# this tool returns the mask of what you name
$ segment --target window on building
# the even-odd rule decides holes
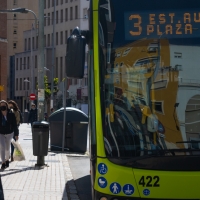
[[[23,90],[26,90],[26,83],[27,82],[23,81]],[[24,80],[26,80],[25,77]]]
[[[68,31],[66,29],[65,34],[65,44],[67,44],[68,35]]]
[[[77,79],[73,79],[74,85],[77,85]]]
[[[65,0],[65,3],[68,3],[68,0]]]
[[[17,29],[18,28],[14,27],[13,32],[14,35],[18,34],[17,33]]]
[[[35,68],[37,68],[37,63],[38,65],[37,60],[37,55],[35,55]]]
[[[44,0],[44,9],[46,9],[46,0]]]
[[[18,70],[18,58],[16,58],[16,70]]]
[[[47,18],[46,13],[44,16],[44,26],[46,26],[47,22],[46,24]]]
[[[17,47],[17,42],[13,42],[13,48],[16,49]]]
[[[18,77],[16,80],[16,91],[18,91]]]
[[[54,7],[54,0],[52,0],[52,7]]]
[[[56,11],[56,25],[58,22],[58,11]]]
[[[27,57],[27,69],[29,69],[30,63],[30,57]]]
[[[73,18],[73,7],[70,7],[70,20],[74,19]]]
[[[20,58],[20,70],[22,70],[22,58]]]
[[[66,8],[65,11],[65,21],[68,21],[68,8]]]
[[[61,0],[61,6],[63,4],[63,0]]]
[[[50,0],[48,0],[48,8],[50,8]]]
[[[48,26],[50,26],[50,13],[48,13]]]
[[[35,77],[35,89],[37,89],[37,77]]]
[[[70,35],[71,35],[73,30],[71,28],[70,31]]]
[[[59,3],[58,0],[56,0],[56,5],[57,7]]]
[[[174,58],[182,58],[182,53],[176,52],[174,52]]]
[[[83,11],[83,18],[86,19],[88,18],[88,15],[87,8],[84,8]]]
[[[24,61],[23,64],[25,70],[26,68],[26,57],[24,57]]]
[[[85,78],[85,86],[88,86],[88,78]]]
[[[63,57],[60,57],[60,80],[64,79],[63,78]]]
[[[61,10],[60,17],[60,21],[62,24],[63,20],[63,10]]]
[[[46,47],[46,35],[44,35],[44,47]]]
[[[58,57],[56,57],[56,77],[58,77]]]
[[[20,78],[20,90],[22,90],[22,78]]]
[[[35,38],[33,36],[32,41],[32,48],[35,49]]]
[[[54,12],[52,12],[52,26],[54,22]]]
[[[78,19],[78,6],[75,6],[75,19]]]
[[[16,20],[17,18],[17,14],[15,12],[13,15],[13,20]]]
[[[58,32],[56,32],[56,45],[58,45]]]
[[[13,0],[13,5],[17,5],[17,0]]]
[[[30,50],[30,47],[31,43],[30,38],[28,38],[28,50]]]
[[[25,39],[24,48],[25,52],[27,49],[27,39]]]
[[[63,31],[61,31],[60,34],[60,44],[63,44]]]
[[[50,34],[48,34],[48,39],[47,37],[48,42],[48,46],[50,46]]]
[[[38,35],[36,38],[36,50],[38,47]]]

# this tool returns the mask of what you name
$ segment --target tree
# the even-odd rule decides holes
[[[47,105],[48,111],[49,114],[50,112],[50,107],[51,91],[51,86],[48,81],[48,78],[45,74],[44,79],[45,95],[45,101]],[[53,91],[53,95],[56,95],[58,91],[58,86],[57,88],[58,84],[58,78],[54,78],[53,83],[54,88]]]

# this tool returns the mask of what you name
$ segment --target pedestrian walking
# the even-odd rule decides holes
[[[22,123],[21,120],[22,117],[20,117],[20,113],[21,114],[17,104],[15,101],[11,100],[9,101],[8,102],[8,106],[11,112],[13,112],[15,116],[18,128],[19,128],[20,123]],[[14,151],[14,147],[12,143],[11,144],[11,162],[14,161],[13,156]],[[13,138],[16,142],[15,137],[15,136],[13,136]]]
[[[10,149],[11,141],[14,135],[16,140],[18,140],[19,133],[15,116],[13,112],[11,112],[6,101],[2,100],[0,102],[0,153],[2,162],[1,169],[3,170],[8,167],[9,167],[9,163]]]
[[[35,104],[34,103],[31,105],[31,109],[29,113],[28,120],[28,125],[30,122],[32,127],[33,122],[37,121],[37,109]]]

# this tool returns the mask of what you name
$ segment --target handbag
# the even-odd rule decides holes
[[[25,160],[25,156],[21,146],[19,142],[18,143],[18,139],[17,141],[13,140],[11,141],[14,147],[14,151],[13,156],[14,161],[21,161]]]

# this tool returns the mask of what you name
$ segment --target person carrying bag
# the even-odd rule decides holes
[[[2,162],[2,164],[1,169],[3,170],[8,167],[9,167],[9,163],[10,149],[11,141],[14,135],[15,137],[15,139],[18,140],[19,131],[14,113],[12,113],[8,107],[8,103],[6,101],[2,100],[0,102],[0,154]]]
[[[19,128],[21,120],[20,117],[21,119],[20,115],[20,111],[16,102],[12,100],[10,100],[9,102],[8,100],[8,105],[10,110],[14,113],[16,120],[18,128]],[[11,162],[14,161],[13,156],[14,151],[14,147],[12,143],[11,144]],[[15,141],[15,136],[13,138]]]

